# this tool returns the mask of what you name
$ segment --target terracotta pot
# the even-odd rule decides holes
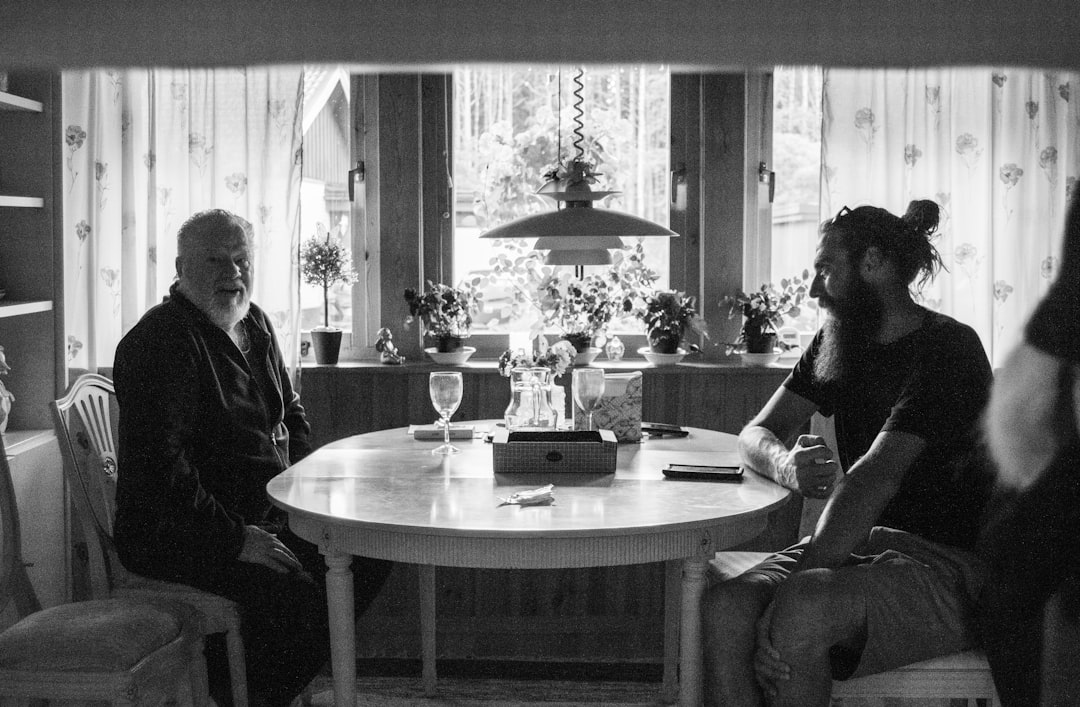
[[[342,336],[342,330],[313,330],[310,332],[316,363],[323,365],[335,365],[338,361]]]

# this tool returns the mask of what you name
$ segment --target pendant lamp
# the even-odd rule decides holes
[[[480,238],[537,238],[534,250],[546,250],[545,263],[551,265],[605,265],[612,263],[611,250],[624,248],[623,237],[675,237],[677,233],[646,219],[610,209],[594,207],[594,203],[619,193],[614,191],[594,191],[590,185],[596,182],[596,175],[592,165],[584,158],[582,115],[582,73],[580,69],[574,79],[575,87],[574,146],[578,155],[565,166],[560,165],[547,175],[548,180],[536,193],[556,202],[556,210],[521,217],[483,233]]]

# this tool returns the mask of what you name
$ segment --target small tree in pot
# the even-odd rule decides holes
[[[323,289],[324,325],[311,330],[312,343],[317,363],[324,364],[335,364],[338,360],[342,335],[341,329],[329,325],[329,292],[331,287],[338,284],[352,285],[359,277],[353,268],[349,249],[342,243],[337,227],[330,232],[321,224],[317,224],[317,234],[304,243],[300,254],[303,281],[307,284],[319,286]]]

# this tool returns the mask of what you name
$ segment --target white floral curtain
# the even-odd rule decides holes
[[[822,219],[833,216],[842,206],[877,205],[901,215],[911,199],[934,199],[942,206],[941,238],[936,242],[947,268],[925,292],[925,305],[954,316],[977,330],[995,367],[1020,338],[1025,320],[1054,277],[1060,253],[1064,212],[1080,169],[1080,96],[1070,96],[1074,82],[1080,95],[1080,74],[1011,69],[965,69],[927,70],[826,70],[824,77],[822,150]]]
[[[301,67],[104,71],[103,70],[65,72],[62,79],[64,139],[64,235],[65,321],[69,367],[92,369],[111,366],[116,344],[148,308],[162,301],[175,277],[176,230],[192,213],[209,208],[225,208],[252,222],[256,237],[255,272],[252,299],[271,315],[293,368],[298,361],[298,280],[295,255],[298,251],[303,91]]]

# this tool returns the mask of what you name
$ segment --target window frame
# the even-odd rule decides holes
[[[354,335],[348,343],[348,358],[374,359],[376,333],[381,326],[390,327],[399,350],[411,360],[423,360],[424,341],[416,325],[405,331],[407,308],[401,294],[406,286],[420,287],[427,278],[448,283],[453,260],[453,195],[448,167],[453,160],[447,109],[452,103],[452,74],[352,74],[353,160],[364,163],[363,198],[353,201],[352,253],[362,280],[353,289]],[[736,339],[740,323],[721,311],[720,300],[769,271],[768,252],[754,246],[768,234],[772,211],[758,180],[758,164],[770,162],[771,138],[771,76],[770,72],[672,73],[669,171],[677,190],[670,206],[670,227],[681,236],[670,239],[670,287],[696,296],[709,327],[710,339],[701,342],[705,362],[727,361],[725,345]],[[473,335],[469,343],[478,349],[475,359],[494,359],[509,346],[508,334]],[[644,333],[622,337],[629,360],[638,359],[637,348],[646,345]],[[754,258],[744,264],[744,253]]]

